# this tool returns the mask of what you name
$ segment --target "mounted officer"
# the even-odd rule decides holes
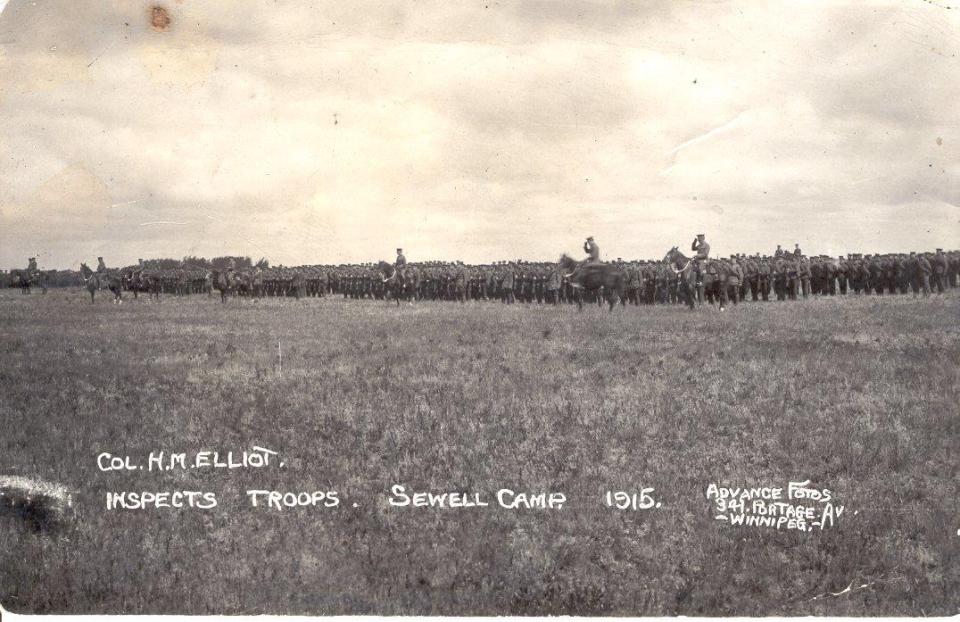
[[[96,272],[99,273],[106,273],[108,270],[102,257],[98,257],[98,266]]]
[[[398,280],[401,285],[404,285],[406,281],[406,269],[407,261],[402,248],[397,248],[397,255],[394,266],[397,273]]]
[[[709,261],[710,244],[705,239],[705,234],[701,233],[696,236],[690,249],[697,254],[693,257],[698,286],[702,284],[703,280],[703,273]]]
[[[588,236],[583,246],[583,250],[589,256],[580,264],[583,265],[589,263],[596,263],[600,261],[600,251],[599,247],[595,242],[593,236]]]

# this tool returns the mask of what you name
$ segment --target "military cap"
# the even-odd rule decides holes
[[[701,233],[698,233],[697,236],[699,238],[705,237],[705,234]]]
[[[593,236],[589,236],[588,235],[587,240],[592,241],[594,239]]]

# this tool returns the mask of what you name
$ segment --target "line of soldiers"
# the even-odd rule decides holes
[[[704,270],[709,270],[712,262],[725,263],[738,275],[731,285],[731,300],[791,300],[815,295],[876,294],[928,294],[960,286],[960,252],[938,249],[933,253],[851,255],[834,258],[822,256],[806,257],[797,248],[791,253],[781,251],[772,255],[738,255],[717,259],[704,259]],[[555,263],[513,260],[471,266],[460,261],[408,263],[404,258],[402,271],[416,283],[415,297],[420,300],[497,300],[507,303],[562,303],[575,301],[570,282]],[[311,297],[335,295],[356,299],[384,299],[390,296],[389,287],[374,263],[244,269],[227,269],[236,283],[236,294],[253,297],[270,296]],[[189,267],[159,269],[140,259],[140,264],[119,269],[125,289],[135,292],[183,295],[213,293],[213,275],[210,269]],[[678,303],[678,281],[672,267],[661,261],[625,261],[621,259],[611,262],[624,270],[626,302],[633,304]],[[97,271],[108,271],[100,257]],[[592,256],[598,253],[591,246],[584,250]],[[35,260],[27,270],[36,270]]]
[[[797,252],[781,252],[779,256],[737,254],[726,258],[704,259],[703,270],[710,270],[713,262],[728,264],[739,277],[732,282],[731,300],[793,300],[814,295],[877,294],[910,293],[928,295],[933,291],[942,293],[947,287],[960,287],[960,252],[938,249],[933,253],[851,255],[834,258],[822,255],[809,257]],[[505,303],[558,303],[574,301],[572,287],[555,263],[517,261],[475,265],[453,262],[404,263],[404,270],[419,276],[417,298],[428,300],[499,300]],[[618,258],[614,263],[624,269],[627,302],[633,304],[678,303],[678,281],[673,268],[662,261],[625,261]],[[357,299],[366,298],[381,299],[388,295],[378,270],[371,264],[333,266],[328,268],[330,293]]]
[[[233,292],[240,296],[259,297],[288,296],[297,298],[309,296],[322,296],[330,290],[327,283],[329,266],[310,266],[237,269],[233,264],[224,271],[233,285]],[[118,269],[124,289],[135,294],[142,293],[157,296],[164,294],[178,295],[205,294],[211,297],[215,287],[214,270],[189,265],[176,268],[159,268],[152,265],[150,261],[140,259],[138,265]],[[98,258],[98,272],[115,272],[106,267],[102,258]]]

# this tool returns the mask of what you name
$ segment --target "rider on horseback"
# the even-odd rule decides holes
[[[98,273],[106,273],[108,270],[102,257],[98,257],[98,267],[96,271]]]
[[[38,269],[37,262],[35,257],[28,258],[27,277],[30,281],[40,281],[41,274]]]
[[[696,237],[692,244],[691,248],[697,254],[693,257],[698,286],[703,283],[703,273],[709,261],[710,244],[706,242],[704,234],[700,233]]]
[[[600,261],[600,252],[599,247],[595,242],[593,236],[588,236],[583,247],[584,252],[587,253],[588,257],[580,263],[584,265],[588,263],[595,263]]]
[[[407,262],[403,252],[402,248],[397,248],[397,256],[394,267],[397,275],[398,282],[402,285],[404,285],[406,281],[406,264]]]

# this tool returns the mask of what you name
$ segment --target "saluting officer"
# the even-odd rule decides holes
[[[709,259],[710,246],[705,239],[705,234],[701,233],[696,235],[696,237],[692,244],[691,249],[697,253],[695,259],[701,261],[705,261]]]
[[[593,236],[588,236],[584,244],[583,249],[588,256],[585,262],[598,262],[600,259],[600,252],[599,247],[595,242]]]

